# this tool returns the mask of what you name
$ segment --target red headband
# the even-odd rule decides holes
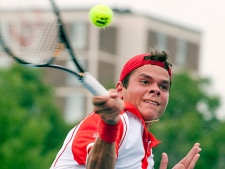
[[[169,66],[168,69],[168,70],[165,68],[165,64],[163,62],[151,60],[147,60],[143,59],[147,56],[150,56],[150,54],[140,54],[135,56],[129,60],[128,61],[124,66],[121,72],[120,76],[119,81],[123,81],[126,76],[131,72],[139,67],[140,67],[147,64],[156,65],[164,68],[167,70],[170,77],[171,77],[171,70]]]

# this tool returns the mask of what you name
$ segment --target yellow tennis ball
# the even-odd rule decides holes
[[[110,25],[110,24],[112,21],[113,16],[113,12],[110,7],[109,7],[105,5],[99,4],[100,5],[96,5],[91,8],[89,12],[89,18],[92,23],[96,26],[102,28],[106,27],[106,26]]]

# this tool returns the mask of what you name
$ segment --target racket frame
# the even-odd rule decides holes
[[[86,72],[78,62],[74,51],[69,40],[65,30],[63,22],[60,15],[60,11],[56,4],[53,0],[49,0],[52,7],[52,10],[55,14],[57,18],[57,24],[59,24],[59,46],[54,53],[51,59],[48,60],[47,63],[41,64],[35,64],[29,63],[23,60],[18,58],[10,49],[6,44],[2,36],[1,32],[2,32],[0,27],[0,43],[7,54],[8,53],[15,60],[19,63],[26,66],[33,67],[42,67],[59,69],[69,73],[75,76],[82,84],[85,87],[94,95],[107,95],[108,91],[88,72]],[[68,49],[68,52],[73,62],[76,66],[79,72],[80,73],[76,73],[76,72],[59,65],[52,64],[64,48],[64,44],[66,49]]]

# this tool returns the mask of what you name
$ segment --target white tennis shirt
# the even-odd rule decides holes
[[[149,132],[147,130],[144,122],[136,108],[130,103],[125,103],[126,110],[121,113],[122,126],[120,129],[119,137],[116,143],[117,151],[117,159],[115,169],[152,169],[154,165],[152,150],[152,148],[161,143]],[[100,116],[94,113],[92,113],[83,120],[69,132],[64,142],[62,147],[58,153],[50,169],[86,169],[85,165],[89,150],[90,150],[93,145],[95,140],[98,136],[97,129]]]

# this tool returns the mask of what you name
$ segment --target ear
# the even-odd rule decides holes
[[[123,99],[123,90],[124,86],[123,86],[122,82],[118,82],[116,85],[116,89],[120,98]]]

